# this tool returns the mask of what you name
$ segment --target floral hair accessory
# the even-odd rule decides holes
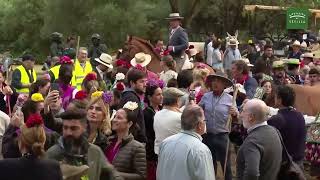
[[[40,114],[37,113],[35,114],[28,115],[30,116],[28,117],[26,122],[25,125],[29,128],[37,126],[41,126],[43,124],[43,120]]]
[[[164,86],[164,81],[163,80],[149,79],[148,78],[147,85],[147,86],[151,86],[149,87],[155,86],[160,87],[162,89]]]
[[[98,98],[102,96],[103,95],[103,91],[97,91],[93,93],[92,92],[91,98]]]
[[[143,67],[139,64],[138,63],[135,67],[135,69],[142,71],[145,71],[145,68]]]
[[[116,79],[117,81],[124,80],[125,79],[125,75],[122,73],[117,73],[116,75]]]
[[[112,99],[113,96],[111,92],[104,92],[102,95],[103,101],[107,104],[111,103]]]
[[[86,75],[84,79],[88,81],[97,80],[97,74],[94,72],[90,72],[92,73],[89,73]]]
[[[138,108],[138,104],[136,102],[129,101],[122,107],[125,109],[129,109],[127,110],[133,111]]]
[[[38,93],[34,93],[33,95],[32,93],[31,100],[35,102],[40,102],[44,101],[44,99],[42,95],[43,94]]]
[[[121,82],[117,82],[116,87],[117,90],[122,92],[125,88],[125,85]]]
[[[81,90],[77,92],[75,96],[75,99],[80,100],[86,99],[88,96],[86,92],[82,90]]]
[[[127,62],[127,61],[122,59],[118,59],[116,62],[116,66],[119,67],[127,68],[128,70],[131,66],[131,64]]]
[[[61,58],[60,56],[60,64],[73,64],[73,63],[70,57],[66,56],[62,56]]]
[[[199,63],[196,67],[196,68],[201,69],[205,69],[206,68],[205,64],[201,63]]]
[[[170,54],[170,51],[166,50],[163,52],[163,56],[166,56]]]

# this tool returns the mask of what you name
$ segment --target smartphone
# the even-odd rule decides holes
[[[59,91],[60,88],[59,87],[58,83],[51,83],[50,91],[57,90],[55,91]]]

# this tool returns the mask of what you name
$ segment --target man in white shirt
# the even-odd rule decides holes
[[[213,42],[212,44],[212,41],[208,43],[207,46],[207,51],[206,60],[207,64],[211,66],[213,64],[212,60],[214,48],[212,46]]]
[[[163,140],[168,137],[175,134],[179,133],[181,130],[181,112],[179,108],[179,98],[183,96],[184,94],[185,93],[176,88],[168,88],[164,90],[163,95],[163,109],[157,112],[156,113],[154,117],[154,125],[153,123],[155,134],[155,145],[154,149],[156,154],[160,153],[159,152],[159,147]]]

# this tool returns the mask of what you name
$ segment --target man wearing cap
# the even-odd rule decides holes
[[[188,36],[186,31],[180,25],[183,18],[178,14],[180,13],[171,13],[168,18],[166,18],[170,23],[170,29],[168,45],[167,49],[175,60],[176,60],[177,72],[180,72],[185,60],[185,51],[188,47]]]
[[[93,67],[96,67],[99,63],[95,61],[95,58],[99,58],[102,53],[107,53],[107,47],[106,45],[101,43],[101,36],[99,34],[95,33],[96,34],[93,34],[91,38],[92,44],[88,49],[88,57],[90,58],[90,62]]]
[[[156,154],[159,154],[159,147],[163,140],[168,137],[172,135],[174,135],[180,132],[181,130],[181,113],[182,113],[179,108],[179,100],[184,94],[183,92],[176,88],[171,87],[166,89],[163,92],[163,109],[157,112],[156,113],[154,117],[154,121],[155,141],[154,150]]]
[[[296,39],[292,45],[292,50],[289,54],[288,56],[289,60],[291,58],[300,59],[300,57],[302,54],[301,49],[300,51],[301,46],[300,42],[297,40]]]
[[[204,95],[198,105],[203,108],[205,116],[207,131],[207,133],[203,135],[203,141],[209,148],[212,154],[213,162],[215,169],[217,169],[217,161],[219,161],[223,170],[227,153],[229,157],[229,152],[227,152],[227,146],[229,135],[229,129],[227,128],[227,124],[229,113],[233,117],[237,117],[238,113],[237,108],[233,106],[233,97],[223,90],[233,85],[232,81],[221,74],[216,74],[214,75],[209,75],[207,78],[208,86],[210,89],[210,91],[204,94]],[[225,172],[225,180],[232,180],[232,173],[231,168],[230,159],[228,156],[227,160]]]
[[[48,149],[47,153],[47,157],[69,165],[76,166],[86,165],[89,166],[88,173],[81,177],[81,179],[99,180],[102,179],[122,179],[118,173],[105,157],[104,153],[101,151],[100,147],[97,146],[88,142],[86,134],[87,125],[86,114],[83,110],[75,109],[77,110],[68,110],[60,114],[60,116],[63,121],[62,125],[63,127],[62,137],[58,140],[57,144]]]
[[[281,60],[276,60],[278,61],[274,61],[272,65],[272,71],[273,75],[272,77],[275,84],[276,85],[282,85],[287,84],[289,83],[289,79],[286,74],[285,69],[285,65],[283,61]]]
[[[295,81],[290,83],[298,84],[302,84],[302,80],[300,75],[299,72],[300,61],[301,60],[292,58],[287,60],[287,73],[292,80],[293,80]]]
[[[93,70],[92,66],[87,57],[88,53],[87,49],[84,47],[80,47],[78,52],[78,56],[74,63],[74,68],[72,80],[72,86],[78,88],[76,89],[81,90],[81,85],[84,78],[87,74],[93,71]]]
[[[11,85],[15,88],[18,93],[28,94],[29,93],[29,89],[31,85],[31,84],[35,82],[37,78],[36,72],[34,69],[35,60],[34,56],[29,54],[25,54],[22,58],[22,65],[18,66],[13,72],[12,76],[12,80]]]
[[[234,61],[239,60],[241,59],[241,55],[239,49],[238,50],[237,45],[240,43],[235,39],[230,39],[228,46],[229,46],[226,50],[224,54],[223,65],[223,67],[225,71],[229,78],[231,77],[231,65]]]
[[[99,58],[95,58],[95,61],[99,63],[98,64],[94,70],[96,72],[97,76],[97,80],[98,80],[100,84],[100,88],[101,86],[103,90],[111,90],[112,83],[110,79],[111,75],[111,71],[113,68],[112,61],[112,57],[109,55],[105,53],[102,53]]]
[[[130,63],[134,68],[137,64],[138,65],[142,66],[145,71],[147,75],[147,78],[150,79],[159,79],[158,75],[153,72],[148,70],[147,67],[147,66],[151,61],[151,57],[152,59],[151,55],[143,53],[144,52],[140,52],[134,55],[136,56],[130,61]]]
[[[257,59],[254,65],[253,73],[255,74],[259,73],[263,73],[269,75],[271,75],[272,64],[276,59],[276,58],[273,54],[273,50],[272,46],[268,45],[265,45],[264,47],[264,51],[263,55],[258,58]]]

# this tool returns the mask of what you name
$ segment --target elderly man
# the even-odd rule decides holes
[[[213,162],[216,170],[217,168],[217,161],[219,161],[224,170],[224,167],[226,154],[230,155],[227,151],[227,146],[229,135],[229,131],[227,127],[228,116],[230,113],[233,117],[237,117],[238,113],[237,109],[232,104],[232,96],[224,92],[225,88],[232,86],[233,83],[227,78],[222,75],[214,74],[216,75],[209,75],[207,78],[209,88],[212,90],[204,95],[199,103],[199,105],[203,108],[205,116],[207,127],[207,133],[203,135],[203,142],[208,146],[211,151],[213,158]],[[230,158],[227,158],[225,173],[225,180],[231,180],[232,176]]]
[[[112,165],[108,162],[100,148],[98,146],[88,143],[86,132],[87,127],[86,112],[79,110],[68,110],[60,115],[63,121],[63,136],[59,139],[57,144],[48,149],[47,153],[47,157],[58,161],[62,161],[67,164],[75,166],[85,165],[89,166],[88,174],[80,178],[83,179],[97,180],[102,179],[122,179],[114,169]]]
[[[111,90],[112,86],[111,77],[111,72],[113,68],[112,62],[112,58],[109,54],[103,53],[102,53],[99,58],[95,58],[95,60],[98,64],[94,70],[96,72],[99,83],[101,88],[106,91],[107,90]]]
[[[184,110],[181,117],[181,122],[182,132],[167,138],[163,142],[160,147],[159,159],[158,163],[157,172],[157,180],[174,180],[178,179],[189,180],[213,180],[215,179],[213,163],[212,162],[212,157],[209,149],[206,145],[201,142],[202,138],[201,135],[206,132],[206,126],[204,114],[202,108],[197,105],[188,105]]]
[[[89,61],[88,56],[87,58],[88,53],[87,49],[84,47],[80,47],[78,52],[78,56],[74,63],[74,68],[72,80],[72,86],[78,88],[76,89],[81,90],[82,81],[87,74],[93,71],[93,69]]]
[[[154,149],[156,154],[160,153],[159,152],[159,147],[163,140],[168,137],[172,135],[174,135],[180,132],[181,130],[181,112],[179,108],[179,100],[184,94],[183,92],[176,88],[168,88],[163,91],[163,109],[157,112],[156,113],[154,117],[154,124],[153,124],[155,132],[155,145]]]
[[[167,49],[175,60],[176,60],[176,64],[177,72],[180,72],[184,64],[185,60],[185,58],[181,56],[186,56],[185,51],[188,47],[188,37],[187,33],[180,25],[183,18],[178,14],[180,13],[171,13],[168,18],[166,18],[170,23],[170,32],[169,36],[168,47]]]
[[[276,129],[268,125],[266,121],[267,117],[267,108],[266,104],[262,101],[257,99],[253,99],[247,101],[244,105],[243,110],[240,115],[240,118],[243,122],[243,126],[247,129],[248,135],[238,151],[237,160],[237,179],[242,180],[276,180],[281,165],[282,159],[282,147],[280,139]]]

